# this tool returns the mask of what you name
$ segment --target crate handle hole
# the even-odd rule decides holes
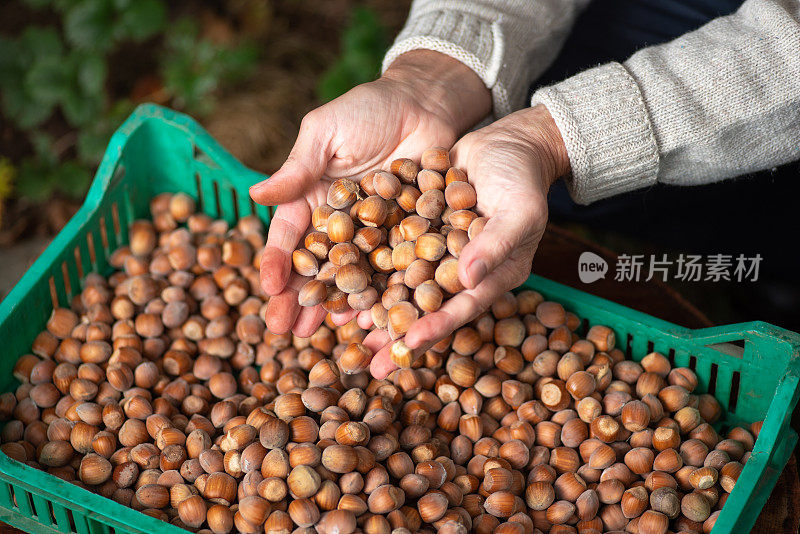
[[[706,345],[707,349],[708,347],[726,355],[741,359],[743,358],[745,350],[745,339],[737,340],[726,342],[710,344]]]

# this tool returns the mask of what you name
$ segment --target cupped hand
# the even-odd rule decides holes
[[[469,181],[477,189],[477,212],[488,219],[484,229],[464,247],[458,259],[458,276],[465,289],[444,303],[440,309],[417,320],[405,335],[404,341],[417,355],[484,312],[503,293],[523,283],[530,274],[532,261],[547,222],[547,193],[553,181],[568,172],[568,160],[561,136],[545,107],[538,106],[513,113],[486,127],[466,135],[454,147],[451,154],[453,165],[466,171]],[[387,332],[372,332],[368,338],[370,349],[379,349],[372,361],[371,373],[381,379],[396,368],[390,359]]]
[[[387,167],[391,161],[400,157],[419,158],[423,150],[432,146],[451,147],[458,135],[488,113],[491,103],[489,93],[477,75],[459,62],[436,52],[414,51],[400,56],[379,80],[358,86],[342,96],[310,112],[304,117],[295,145],[283,166],[268,179],[251,187],[250,196],[256,203],[278,207],[271,221],[267,242],[261,261],[261,285],[270,298],[266,314],[266,324],[273,333],[280,334],[290,330],[300,337],[310,337],[327,315],[321,305],[301,309],[297,301],[298,291],[305,280],[291,270],[291,254],[308,230],[313,209],[326,203],[326,194],[331,181],[343,177],[358,178],[369,170]],[[344,324],[356,316],[354,311],[333,316],[335,324]],[[460,112],[466,106],[469,112]]]

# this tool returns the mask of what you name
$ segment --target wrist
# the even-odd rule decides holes
[[[546,107],[542,105],[537,105],[522,111],[525,115],[524,132],[533,150],[543,165],[543,175],[548,189],[556,180],[570,172],[570,163],[566,147],[559,129]]]
[[[440,116],[453,125],[456,132],[461,133],[471,128],[491,112],[492,106],[491,92],[476,73],[466,65],[455,59],[442,53],[430,50],[412,50],[401,55],[387,68],[381,78],[407,87],[423,107]]]

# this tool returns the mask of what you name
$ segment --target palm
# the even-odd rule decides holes
[[[342,177],[358,178],[368,170],[387,167],[394,158],[406,157],[418,159],[423,150],[431,146],[452,146],[458,132],[442,118],[425,109],[413,95],[379,80],[356,88],[341,97],[307,115],[303,122],[298,140],[285,165],[261,186],[264,190],[251,190],[251,196],[260,203],[279,205],[270,227],[269,238],[262,260],[261,276],[263,288],[271,297],[267,313],[267,326],[276,334],[290,330],[302,337],[310,336],[324,319],[325,313],[321,306],[301,309],[297,302],[297,291],[305,280],[291,272],[289,253],[295,248],[310,225],[312,209],[325,203],[329,182]],[[355,317],[354,312],[334,316],[334,321],[339,325]]]
[[[525,233],[519,243],[499,242],[496,246],[508,249],[507,259],[497,267],[495,271],[509,289],[522,283],[528,276],[537,245],[541,238],[547,216],[546,196],[547,192],[537,180],[525,179],[538,164],[527,150],[520,145],[506,142],[498,142],[484,146],[479,152],[468,148],[466,158],[461,157],[461,147],[456,151],[455,162],[470,170],[478,199],[477,209],[482,215],[491,219],[510,212],[527,220],[526,224],[531,231]]]
[[[419,351],[425,349],[486,310],[500,294],[521,284],[529,276],[532,260],[546,224],[547,212],[546,198],[547,190],[541,171],[541,160],[516,136],[492,125],[466,136],[456,144],[452,152],[453,164],[466,170],[470,181],[476,189],[478,201],[477,211],[489,220],[483,232],[463,250],[459,258],[459,278],[467,288],[445,303],[439,311],[425,316],[416,322],[406,335],[405,342]],[[394,368],[388,353],[389,336],[383,332],[373,331],[364,343],[380,349],[372,363],[371,370],[376,377],[383,377]],[[501,258],[486,275],[476,278],[469,270],[472,262],[491,256]]]

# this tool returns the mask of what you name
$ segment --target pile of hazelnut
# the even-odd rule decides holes
[[[388,171],[376,170],[368,172],[359,182],[345,178],[334,181],[329,188],[326,205],[318,206],[312,213],[313,231],[306,236],[302,247],[293,252],[294,271],[305,277],[313,277],[300,290],[298,300],[302,306],[323,305],[328,312],[338,313],[350,310],[371,311],[373,322],[378,328],[387,328],[393,339],[401,337],[419,315],[436,311],[449,296],[463,289],[457,274],[457,259],[463,247],[483,229],[486,219],[473,211],[477,201],[476,192],[462,170],[451,167],[448,150],[436,146],[422,153],[420,165],[408,158],[393,160]]]
[[[556,533],[709,533],[751,452],[762,425],[733,428],[723,437],[711,426],[721,416],[721,405],[710,395],[697,393],[698,378],[690,368],[674,368],[661,353],[646,354],[640,362],[626,360],[608,326],[594,325],[584,334],[578,317],[532,290],[503,294],[488,311],[433,347],[414,364],[377,381],[364,370],[372,355],[361,343],[366,334],[354,321],[337,328],[328,320],[308,339],[272,334],[265,327],[263,315],[267,299],[258,286],[258,261],[264,242],[263,225],[250,216],[233,226],[195,212],[192,198],[178,194],[157,196],[151,204],[152,221],[135,221],[130,228],[130,243],[112,254],[110,276],[89,275],[69,308],[56,308],[28,354],[21,356],[13,371],[20,383],[15,392],[0,394],[1,450],[10,457],[151,516],[195,532],[264,534]]]

